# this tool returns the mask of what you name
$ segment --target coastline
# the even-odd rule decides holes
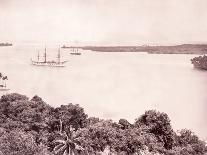
[[[84,50],[89,50],[97,52],[145,52],[149,54],[199,54],[197,55],[207,54],[207,44],[181,44],[183,45],[167,46],[91,46],[73,47],[75,46],[67,47],[63,47],[66,48],[80,48]]]
[[[0,47],[11,46],[12,46],[12,43],[5,42],[7,43],[0,43]]]

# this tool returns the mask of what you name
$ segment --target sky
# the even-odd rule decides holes
[[[170,44],[193,43],[207,43],[207,0],[0,0],[0,42],[8,41],[13,42],[45,42],[43,43],[51,42],[66,43],[76,45],[132,45],[155,44]]]

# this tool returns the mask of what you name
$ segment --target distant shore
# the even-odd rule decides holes
[[[12,46],[12,43],[6,43],[8,42],[4,43],[0,43],[0,46]]]
[[[71,47],[64,46],[61,48],[80,48],[84,50],[88,50],[100,52],[146,52],[150,54],[207,54],[207,44],[181,44],[183,45],[167,46],[85,46],[79,47],[69,46]]]

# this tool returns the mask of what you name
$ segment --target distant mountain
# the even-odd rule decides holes
[[[153,54],[153,53],[158,54],[207,54],[207,44],[181,44],[183,45],[167,46],[130,46],[88,46],[80,47],[85,50],[89,50],[103,52],[147,52]]]

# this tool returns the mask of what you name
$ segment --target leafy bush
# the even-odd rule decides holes
[[[172,149],[172,148],[174,144],[174,135],[173,130],[170,123],[170,120],[167,114],[158,112],[154,110],[148,110],[150,111],[146,111],[145,114],[138,118],[135,122],[135,126],[139,127],[146,126],[148,130],[149,133],[153,133],[158,139],[159,141],[164,143],[164,147],[167,149]]]
[[[20,130],[12,130],[12,131],[4,133],[0,138],[0,148],[1,152],[5,155],[32,155],[37,154],[43,151],[44,149],[45,148],[41,146],[41,147],[36,144],[34,138],[32,134],[24,132]]]
[[[203,155],[207,152],[206,143],[200,140],[194,133],[189,130],[184,129],[177,133],[173,131],[167,114],[152,110],[147,111],[142,115],[136,119],[134,123],[130,124],[126,119],[120,119],[118,123],[114,122],[111,120],[105,120],[93,117],[88,117],[83,108],[78,105],[69,104],[54,108],[44,102],[39,96],[34,96],[30,101],[26,96],[14,93],[2,96],[0,100],[0,155],[51,155],[56,145],[55,140],[63,138],[59,135],[60,131],[70,135],[71,132],[70,127],[74,128],[73,138],[74,142],[83,148],[90,155],[100,154],[107,151],[115,155],[131,155],[135,154],[156,155]],[[71,144],[71,138],[68,138],[65,144]]]

